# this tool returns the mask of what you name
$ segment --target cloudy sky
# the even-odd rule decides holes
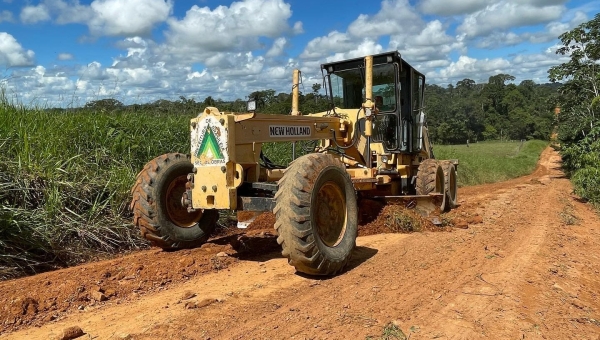
[[[146,102],[161,99],[174,99],[183,96],[201,101],[207,96],[229,100],[245,97],[253,91],[271,88],[283,92],[291,92],[291,72],[296,67],[303,72],[304,92],[310,92],[313,83],[321,83],[319,66],[323,62],[394,50],[400,51],[404,58],[427,76],[427,82],[444,85],[468,78],[481,82],[498,73],[507,73],[516,77],[516,83],[527,78],[545,84],[549,67],[565,60],[554,54],[560,34],[590,19],[600,11],[600,0],[255,0],[224,1],[212,0],[26,0],[0,0],[0,84],[10,96],[26,104],[56,106],[80,106],[91,100],[114,98],[126,103]]]

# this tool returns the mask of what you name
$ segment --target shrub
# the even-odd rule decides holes
[[[575,193],[582,198],[591,202],[596,205],[600,205],[600,163],[598,163],[598,167],[586,167],[575,172],[572,177],[572,181],[575,187]]]

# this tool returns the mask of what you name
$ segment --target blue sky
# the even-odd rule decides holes
[[[559,43],[558,35],[590,19],[600,11],[600,0],[344,0],[251,0],[229,1],[205,0],[190,1],[174,0],[0,0],[0,84],[10,96],[25,104],[55,106],[80,106],[91,100],[114,98],[126,103],[147,102],[159,99],[175,99],[181,96],[202,100],[207,96],[229,100],[246,97],[252,91],[270,88],[289,93],[292,69],[301,68],[306,92],[311,91],[312,83],[321,83],[319,65],[324,62],[398,49],[408,62],[426,74],[428,83],[445,85],[469,78],[481,83],[497,73],[507,73],[516,77],[516,83],[529,78],[539,83],[547,82],[547,69],[565,60],[554,53]]]

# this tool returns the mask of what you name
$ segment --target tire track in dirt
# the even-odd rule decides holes
[[[446,335],[453,339],[466,339],[485,338],[492,335],[504,338],[517,338],[521,329],[526,328],[520,320],[517,306],[521,298],[519,288],[515,284],[523,281],[529,272],[533,270],[534,258],[547,236],[548,228],[555,223],[559,210],[551,204],[555,190],[544,190],[532,184],[522,184],[497,196],[495,200],[488,203],[483,211],[484,220],[489,221],[475,232],[486,233],[492,228],[496,234],[482,242],[481,247],[472,259],[485,258],[476,271],[471,271],[471,278],[456,290],[457,295],[435,314],[423,327],[431,329],[427,334],[434,336]],[[521,210],[517,206],[532,211],[539,211],[549,207],[544,214],[533,214],[529,217],[523,216]],[[529,224],[528,228],[517,230],[519,224]],[[541,198],[527,202],[532,196]],[[497,216],[500,211],[503,216]]]

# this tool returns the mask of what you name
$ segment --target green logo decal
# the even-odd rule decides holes
[[[197,151],[196,155],[203,163],[210,162],[213,160],[224,160],[224,157],[214,132],[208,123],[203,138]]]

